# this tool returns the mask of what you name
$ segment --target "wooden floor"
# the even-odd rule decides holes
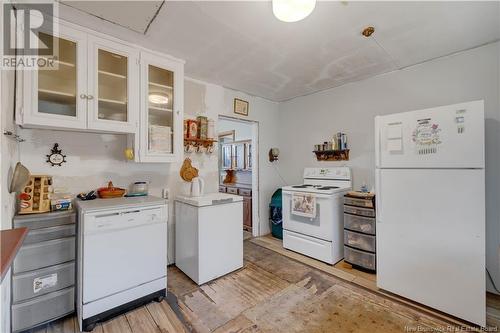
[[[97,325],[92,332],[97,333],[187,333],[188,331],[165,300],[160,303],[153,302],[108,321]],[[41,328],[29,331],[31,333],[73,333],[80,332],[77,320],[75,316],[70,316],[54,322]]]
[[[244,230],[243,231],[243,239],[245,240],[249,239],[253,237],[251,232]]]
[[[365,332],[386,333],[416,331],[429,332],[438,330],[445,331],[450,322],[428,312],[373,292],[370,288],[352,283],[357,279],[371,286],[375,284],[373,276],[358,274],[354,271],[319,263],[314,260],[304,263],[304,256],[292,258],[294,253],[277,252],[267,247],[278,244],[271,239],[254,238],[244,242],[244,267],[234,272],[199,287],[175,266],[168,267],[168,292],[174,296],[174,311],[166,301],[159,303],[153,302],[97,326],[93,332],[98,333],[180,333],[186,332],[209,333],[276,333],[318,333],[322,332],[349,333]],[[69,317],[32,332],[49,333],[71,333],[80,332],[75,317]],[[500,297],[488,296],[488,325],[494,326],[500,324]]]

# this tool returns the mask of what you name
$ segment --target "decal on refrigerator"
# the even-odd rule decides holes
[[[437,149],[439,144],[441,144],[440,135],[441,129],[439,128],[439,124],[432,123],[431,118],[417,120],[417,126],[413,132],[412,139],[416,146],[416,153],[420,155],[434,154],[437,153]]]
[[[35,278],[33,282],[33,289],[34,293],[38,293],[42,290],[53,287],[57,284],[58,276],[57,278],[57,273],[56,273],[49,275]]]
[[[457,133],[459,134],[463,134],[465,131],[465,116],[466,110],[464,109],[460,110],[457,110],[456,113],[455,121],[457,125]]]

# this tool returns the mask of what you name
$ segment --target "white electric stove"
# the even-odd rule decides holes
[[[352,189],[352,180],[350,167],[336,167],[334,168],[305,168],[304,173],[304,183],[299,185],[286,186],[282,188],[283,198],[283,247],[298,252],[333,265],[343,258],[343,196]]]

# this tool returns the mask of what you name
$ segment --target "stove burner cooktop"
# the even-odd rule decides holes
[[[313,185],[304,184],[302,185],[295,185],[291,187],[294,188],[302,188],[300,189],[309,188],[314,188],[320,190],[328,190],[340,188],[336,186],[331,186]]]

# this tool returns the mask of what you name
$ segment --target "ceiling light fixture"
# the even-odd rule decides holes
[[[311,14],[314,9],[316,4],[316,0],[272,0],[272,5],[273,13],[275,17],[284,22],[296,22],[301,20],[305,18]]]
[[[154,104],[168,104],[169,99],[168,98],[168,97],[163,95],[157,94],[150,94],[148,97],[150,102]]]

